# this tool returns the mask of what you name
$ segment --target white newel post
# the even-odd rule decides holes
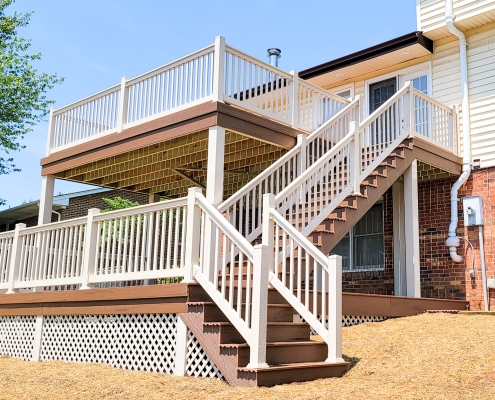
[[[349,124],[349,133],[353,133],[353,138],[349,146],[350,160],[348,161],[349,169],[349,179],[353,186],[353,193],[360,193],[360,188],[359,175],[361,174],[362,164],[362,152],[360,144],[359,136],[359,132],[358,125],[356,121],[350,121]]]
[[[404,173],[404,209],[408,211],[405,212],[405,232],[406,254],[406,291],[408,297],[421,297],[420,272],[419,239],[419,222],[418,199],[417,166],[417,160],[414,160],[411,165]]]
[[[298,176],[302,175],[302,173],[306,170],[307,166],[307,136],[303,134],[301,134],[297,136],[297,145],[299,145],[301,149],[300,151],[297,175]]]
[[[267,261],[270,257],[270,252],[268,246],[262,245],[254,245],[253,276],[252,311],[251,334],[249,343],[250,349],[250,361],[246,368],[268,368],[266,361],[267,314],[268,290],[268,274]]]
[[[176,346],[175,347],[175,358],[174,375],[179,376],[185,376],[187,371],[187,356],[188,330],[187,326],[180,316],[179,314],[177,317]]]
[[[265,263],[268,267],[268,272],[274,272],[274,234],[275,236],[274,229],[275,224],[273,220],[270,216],[270,212],[271,208],[275,208],[275,195],[270,193],[263,195],[262,234],[262,245],[267,246],[270,252],[269,257],[265,261]]]
[[[54,190],[55,176],[51,175],[46,175],[42,177],[42,183],[40,199],[39,206],[38,225],[43,225],[51,222],[52,211]]]
[[[328,304],[328,336],[327,340],[328,348],[328,357],[325,362],[332,363],[344,362],[342,355],[342,260],[341,256],[333,255],[328,257],[328,262],[327,266],[329,273]]]
[[[193,282],[193,266],[199,264],[200,248],[200,224],[201,212],[200,207],[196,205],[196,194],[202,194],[202,188],[189,188],[187,206],[186,229],[186,244],[185,267],[185,274],[183,283]]]
[[[214,66],[213,89],[213,101],[223,102],[224,88],[224,69],[225,47],[225,38],[221,36],[217,36],[215,39],[214,50]]]
[[[33,347],[31,361],[35,362],[39,362],[40,360],[41,353],[42,337],[42,331],[44,320],[44,316],[39,314],[36,318]]]
[[[414,97],[414,93],[412,81],[407,81],[406,83],[409,87],[409,118],[410,126],[409,133],[409,137],[413,137],[415,132],[415,112]]]
[[[12,246],[11,260],[10,260],[8,280],[8,289],[6,294],[12,294],[17,292],[18,290],[14,288],[14,282],[18,280],[19,271],[20,265],[20,261],[22,249],[22,240],[20,236],[21,230],[26,228],[26,224],[20,223],[15,226],[14,236]]]
[[[129,93],[129,89],[127,85],[128,78],[124,76],[121,80],[121,84],[120,93],[118,113],[117,128],[117,132],[119,133],[123,131],[123,126],[127,123],[128,111]]]
[[[50,110],[48,128],[47,140],[46,151],[46,156],[49,156],[54,143],[55,126],[54,117],[55,108],[51,106]]]
[[[206,199],[211,205],[218,206],[223,200],[224,164],[225,140],[225,128],[218,126],[209,127],[208,148],[208,156],[206,186]],[[205,268],[203,271],[211,283],[213,281],[214,268],[211,267],[211,262],[214,258],[215,243],[214,242],[215,230],[209,217],[205,222],[205,230],[204,259],[201,263]]]
[[[292,107],[291,111],[292,123],[292,127],[298,129],[299,125],[299,77],[297,71],[289,71],[292,76],[292,89],[291,93]]]
[[[89,283],[89,276],[94,274],[95,262],[95,258],[98,247],[98,223],[94,221],[94,216],[100,213],[100,209],[94,208],[88,210],[88,213],[84,240],[82,274],[82,280],[81,289],[83,290],[92,288],[95,285]]]

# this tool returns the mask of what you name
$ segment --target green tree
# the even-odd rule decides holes
[[[117,210],[129,208],[134,207],[139,205],[139,203],[138,202],[134,202],[130,200],[124,199],[118,196],[112,199],[108,198],[102,198],[102,199],[108,207],[108,208],[102,210],[103,213]]]
[[[51,75],[37,71],[32,64],[41,58],[41,53],[29,54],[28,51],[31,45],[31,41],[17,36],[17,28],[27,26],[32,13],[20,14],[15,12],[11,15],[5,14],[5,9],[12,4],[15,0],[0,0],[0,175],[11,173],[19,170],[14,164],[13,159],[10,155],[10,151],[18,151],[25,147],[19,142],[38,123],[46,116],[53,101],[47,99],[45,93],[55,85],[63,80],[55,74]],[[0,199],[0,205],[5,204],[5,200]]]

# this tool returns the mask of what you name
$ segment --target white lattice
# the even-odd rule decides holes
[[[369,322],[380,322],[385,320],[389,317],[379,316],[366,316],[346,315],[342,315],[342,326],[347,327],[364,323]],[[311,326],[310,329],[311,335],[317,335],[317,333]],[[299,316],[300,321],[304,322],[306,321]],[[321,321],[321,317],[322,316],[318,315],[318,320]],[[326,321],[328,324],[328,319]]]
[[[207,354],[197,339],[192,332],[188,330],[187,360],[186,374],[189,376],[200,377],[206,377],[215,378],[223,380],[224,378],[222,374]]]
[[[24,360],[30,360],[32,356],[33,351],[36,316],[4,316],[0,318],[0,355],[6,355]]]
[[[134,314],[130,315],[65,316],[47,316],[44,322],[42,337],[41,360],[62,360],[70,362],[103,363],[120,368],[134,370],[144,370],[171,374],[174,373],[177,318],[176,314]]]
[[[347,326],[351,326],[360,324],[368,322],[379,322],[383,321],[387,319],[387,317],[381,316],[360,316],[348,315],[344,315],[342,319],[342,326],[346,327]]]

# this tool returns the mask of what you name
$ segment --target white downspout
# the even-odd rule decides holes
[[[471,153],[469,99],[468,85],[467,64],[467,43],[464,33],[454,26],[453,5],[453,0],[446,0],[445,5],[445,14],[446,26],[450,32],[459,38],[460,59],[461,71],[462,114],[463,120],[463,163],[462,174],[452,187],[451,192],[451,222],[449,226],[448,238],[446,244],[449,248],[450,255],[453,261],[458,263],[463,260],[462,256],[457,254],[457,248],[460,244],[460,241],[456,234],[456,230],[458,222],[458,192],[460,187],[465,183],[469,176],[471,171]]]

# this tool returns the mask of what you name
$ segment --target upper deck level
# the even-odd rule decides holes
[[[117,134],[142,124],[210,102],[221,102],[294,128],[310,132],[319,126],[332,115],[339,111],[350,102],[299,78],[295,72],[287,73],[273,66],[226,45],[223,37],[217,37],[215,43],[182,58],[131,79],[123,77],[121,83],[59,109],[54,109],[51,114],[46,156],[107,135]]]
[[[289,73],[248,55],[225,44],[224,38],[217,37],[214,44],[173,62],[131,79],[123,78],[121,83],[91,96],[51,112],[47,145],[47,155],[41,162],[43,175],[101,186],[171,197],[184,196],[191,185],[205,188],[208,162],[208,129],[215,126],[225,128],[224,171],[224,198],[228,197],[277,160],[296,144],[296,136],[313,132],[349,105],[350,101],[301,78],[293,71]],[[413,94],[419,124],[416,130],[448,148],[455,148],[453,110],[416,91]],[[343,135],[349,126],[340,126]],[[405,114],[401,111],[400,117],[404,122]],[[359,108],[365,109],[364,102]]]

